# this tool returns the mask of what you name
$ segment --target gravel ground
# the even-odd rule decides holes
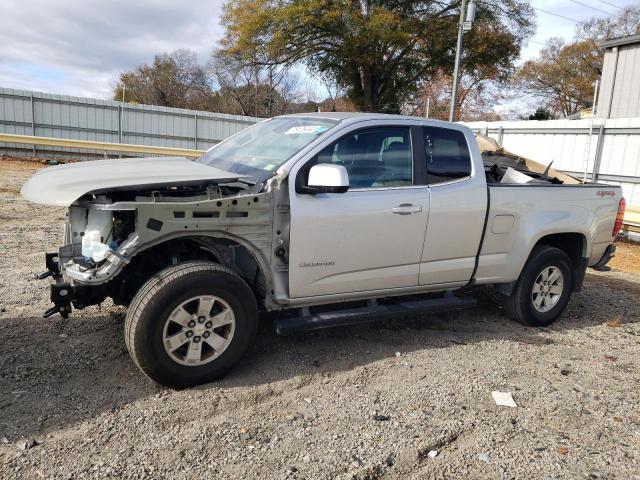
[[[527,328],[509,321],[483,290],[474,291],[480,302],[476,308],[462,312],[279,337],[265,329],[248,356],[228,377],[214,384],[178,392],[156,387],[134,368],[123,345],[123,309],[107,305],[75,312],[69,320],[39,318],[49,305],[47,283],[34,281],[30,274],[43,269],[43,251],[58,246],[65,209],[29,205],[19,197],[18,189],[38,164],[0,161],[0,260],[4,268],[0,282],[0,478],[223,478],[392,479],[397,478],[640,479],[640,273],[620,270],[588,274],[583,292],[576,294],[562,319],[548,329]],[[517,408],[497,407],[490,393],[495,390],[512,392]],[[623,254],[637,261],[640,247],[626,244]]]

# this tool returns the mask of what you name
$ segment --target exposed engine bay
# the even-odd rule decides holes
[[[265,297],[268,285],[261,271],[268,271],[271,266],[280,265],[280,270],[286,270],[286,254],[272,254],[273,231],[271,221],[273,214],[272,193],[262,191],[265,185],[254,185],[240,180],[223,184],[209,183],[196,185],[112,191],[107,193],[90,193],[83,196],[70,206],[65,231],[64,246],[60,248],[58,262],[59,270],[53,275],[63,282],[54,286],[53,298],[57,308],[54,313],[65,313],[72,304],[77,308],[102,302],[106,297],[112,297],[116,303],[127,305],[132,296],[151,275],[169,265],[196,259],[216,261],[233,269]],[[278,224],[278,251],[286,252],[286,243],[281,234],[286,225]],[[56,292],[66,293],[68,298],[56,300]],[[282,221],[288,225],[288,217]]]
[[[216,198],[235,196],[244,191],[249,192],[259,190],[260,186],[251,185],[241,182],[235,182],[228,184],[218,185],[214,183],[197,185],[149,188],[141,190],[120,190],[112,191],[107,194],[91,193],[83,196],[70,207],[67,237],[64,243],[81,244],[81,255],[85,262],[94,267],[106,259],[109,252],[116,251],[136,228],[136,211],[135,204],[140,203],[185,202]],[[124,210],[114,210],[113,205],[120,205]],[[207,218],[200,214],[196,213],[195,218]]]

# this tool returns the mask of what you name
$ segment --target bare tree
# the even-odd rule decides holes
[[[235,109],[235,113],[260,117],[269,117],[286,113],[291,103],[299,99],[300,95],[298,88],[299,80],[297,75],[289,69],[281,65],[265,65],[254,58],[223,53],[219,50],[214,53],[209,68],[218,84],[220,95],[231,100],[228,105],[231,109]]]
[[[198,63],[196,54],[188,50],[178,50],[174,52],[156,55],[152,64],[140,65],[131,71],[122,73],[114,92],[114,99],[121,100],[124,92],[125,100],[140,103],[182,108],[208,109],[215,108],[216,98],[210,80],[204,68]]]
[[[499,120],[500,116],[492,109],[504,99],[502,83],[495,80],[479,77],[464,73],[460,79],[458,93],[457,117],[464,121],[484,120],[489,121]],[[447,120],[451,101],[451,76],[440,71],[427,81],[422,83],[417,93],[403,109],[405,113],[412,115],[427,116],[427,107],[430,118]]]
[[[598,41],[640,33],[640,6],[626,7],[619,15],[602,18],[593,18],[589,20],[581,22],[576,28],[576,38],[580,40],[591,40]]]
[[[323,108],[333,112],[338,111],[339,100],[346,96],[346,89],[341,85],[337,81],[334,77],[325,73],[326,74],[320,74],[317,79],[326,89],[327,97],[323,102]]]

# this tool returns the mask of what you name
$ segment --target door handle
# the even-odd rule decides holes
[[[405,215],[409,215],[415,213],[421,212],[422,210],[422,206],[418,205],[417,206],[410,204],[402,204],[392,209],[393,214]]]

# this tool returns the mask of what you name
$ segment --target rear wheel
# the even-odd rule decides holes
[[[140,290],[130,305],[125,323],[125,341],[132,358],[138,367],[151,379],[167,387],[183,388],[212,381],[226,373],[245,353],[256,331],[258,317],[255,297],[244,281],[232,271],[219,265],[207,262],[191,262],[170,267],[160,272],[149,280]]]
[[[561,315],[569,301],[573,288],[572,264],[570,258],[563,251],[553,247],[542,246],[536,248],[525,265],[521,274],[511,295],[504,298],[503,303],[506,312],[510,317],[527,325],[534,326],[545,326],[551,324]]]

